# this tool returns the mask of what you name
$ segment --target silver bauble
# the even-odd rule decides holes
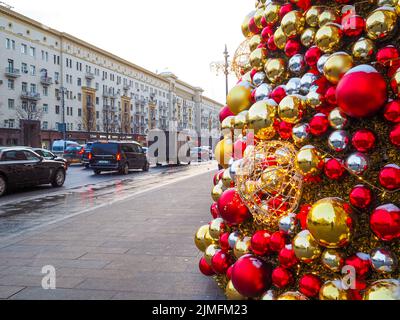
[[[263,83],[266,77],[266,74],[264,72],[260,71],[261,72],[257,72],[253,77],[253,84],[258,87],[259,86]]]
[[[345,129],[349,121],[347,116],[341,112],[339,108],[335,108],[337,109],[332,110],[329,116],[329,121],[330,125],[333,129],[340,130]]]
[[[322,74],[324,73],[324,67],[328,59],[331,55],[329,54],[325,54],[321,56],[317,63],[317,67],[319,72]]]
[[[368,169],[369,167],[368,159],[367,158],[364,154],[360,153],[357,152],[349,156],[346,161],[346,166],[349,171],[353,174],[359,176],[363,175]]]
[[[243,160],[241,159],[233,162],[229,170],[230,170],[230,175],[233,181],[235,182],[238,171],[240,168],[242,164]]]
[[[343,130],[336,130],[338,131],[334,131],[329,137],[328,140],[328,144],[331,149],[336,152],[341,152],[345,151],[348,147],[350,142],[350,140],[349,136],[347,132]]]
[[[279,222],[279,230],[289,235],[293,235],[296,229],[297,218],[296,220],[297,215],[293,213],[291,213],[281,218]]]
[[[256,102],[268,99],[273,89],[270,84],[263,83],[256,89],[255,98]]]
[[[374,270],[379,273],[391,273],[397,270],[398,266],[398,261],[396,255],[391,252],[390,250],[383,248],[378,248],[380,249],[376,249],[371,252],[371,265]]]
[[[291,78],[286,85],[286,92],[288,95],[292,95],[297,94],[300,92],[301,80],[300,78]]]
[[[310,138],[310,127],[308,123],[300,123],[302,124],[298,124],[293,128],[292,133],[293,131],[293,139],[294,139],[296,144],[299,143],[307,143]]]
[[[238,232],[235,232],[231,233],[228,239],[229,245],[231,249],[234,249],[236,244],[239,239],[239,234]]]
[[[309,93],[310,89],[313,85],[316,80],[317,80],[317,76],[311,73],[306,73],[301,79],[301,85],[300,90],[301,94],[306,95]]]
[[[305,71],[306,65],[304,58],[305,57],[301,54],[296,54],[289,60],[288,67],[289,70],[292,74],[297,75],[301,74]]]

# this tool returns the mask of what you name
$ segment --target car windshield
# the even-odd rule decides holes
[[[95,155],[115,155],[118,151],[118,144],[116,143],[109,143],[107,144],[94,144],[92,147],[92,153]]]

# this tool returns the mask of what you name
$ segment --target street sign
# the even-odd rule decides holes
[[[59,132],[66,132],[66,123],[58,123],[58,128],[57,128]]]

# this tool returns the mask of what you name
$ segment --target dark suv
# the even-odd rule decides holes
[[[91,153],[89,155],[90,163],[90,167],[97,175],[104,171],[117,171],[121,174],[127,175],[131,169],[140,169],[144,171],[148,171],[150,166],[146,155],[141,145],[135,142],[104,142],[106,143],[97,142],[92,145]]]
[[[90,164],[90,161],[89,156],[91,152],[93,144],[94,143],[90,142],[86,144],[81,152],[82,154],[82,164],[87,168],[89,168]]]

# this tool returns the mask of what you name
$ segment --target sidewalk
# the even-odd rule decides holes
[[[203,276],[198,270],[198,263],[201,256],[193,242],[193,235],[198,227],[209,222],[210,191],[212,178],[212,171],[185,180],[134,196],[130,199],[67,219],[61,222],[13,239],[7,243],[0,243],[0,299],[169,299],[219,299],[224,297],[214,281]],[[41,285],[42,277],[41,270],[46,264],[56,267],[56,290],[42,290]]]

